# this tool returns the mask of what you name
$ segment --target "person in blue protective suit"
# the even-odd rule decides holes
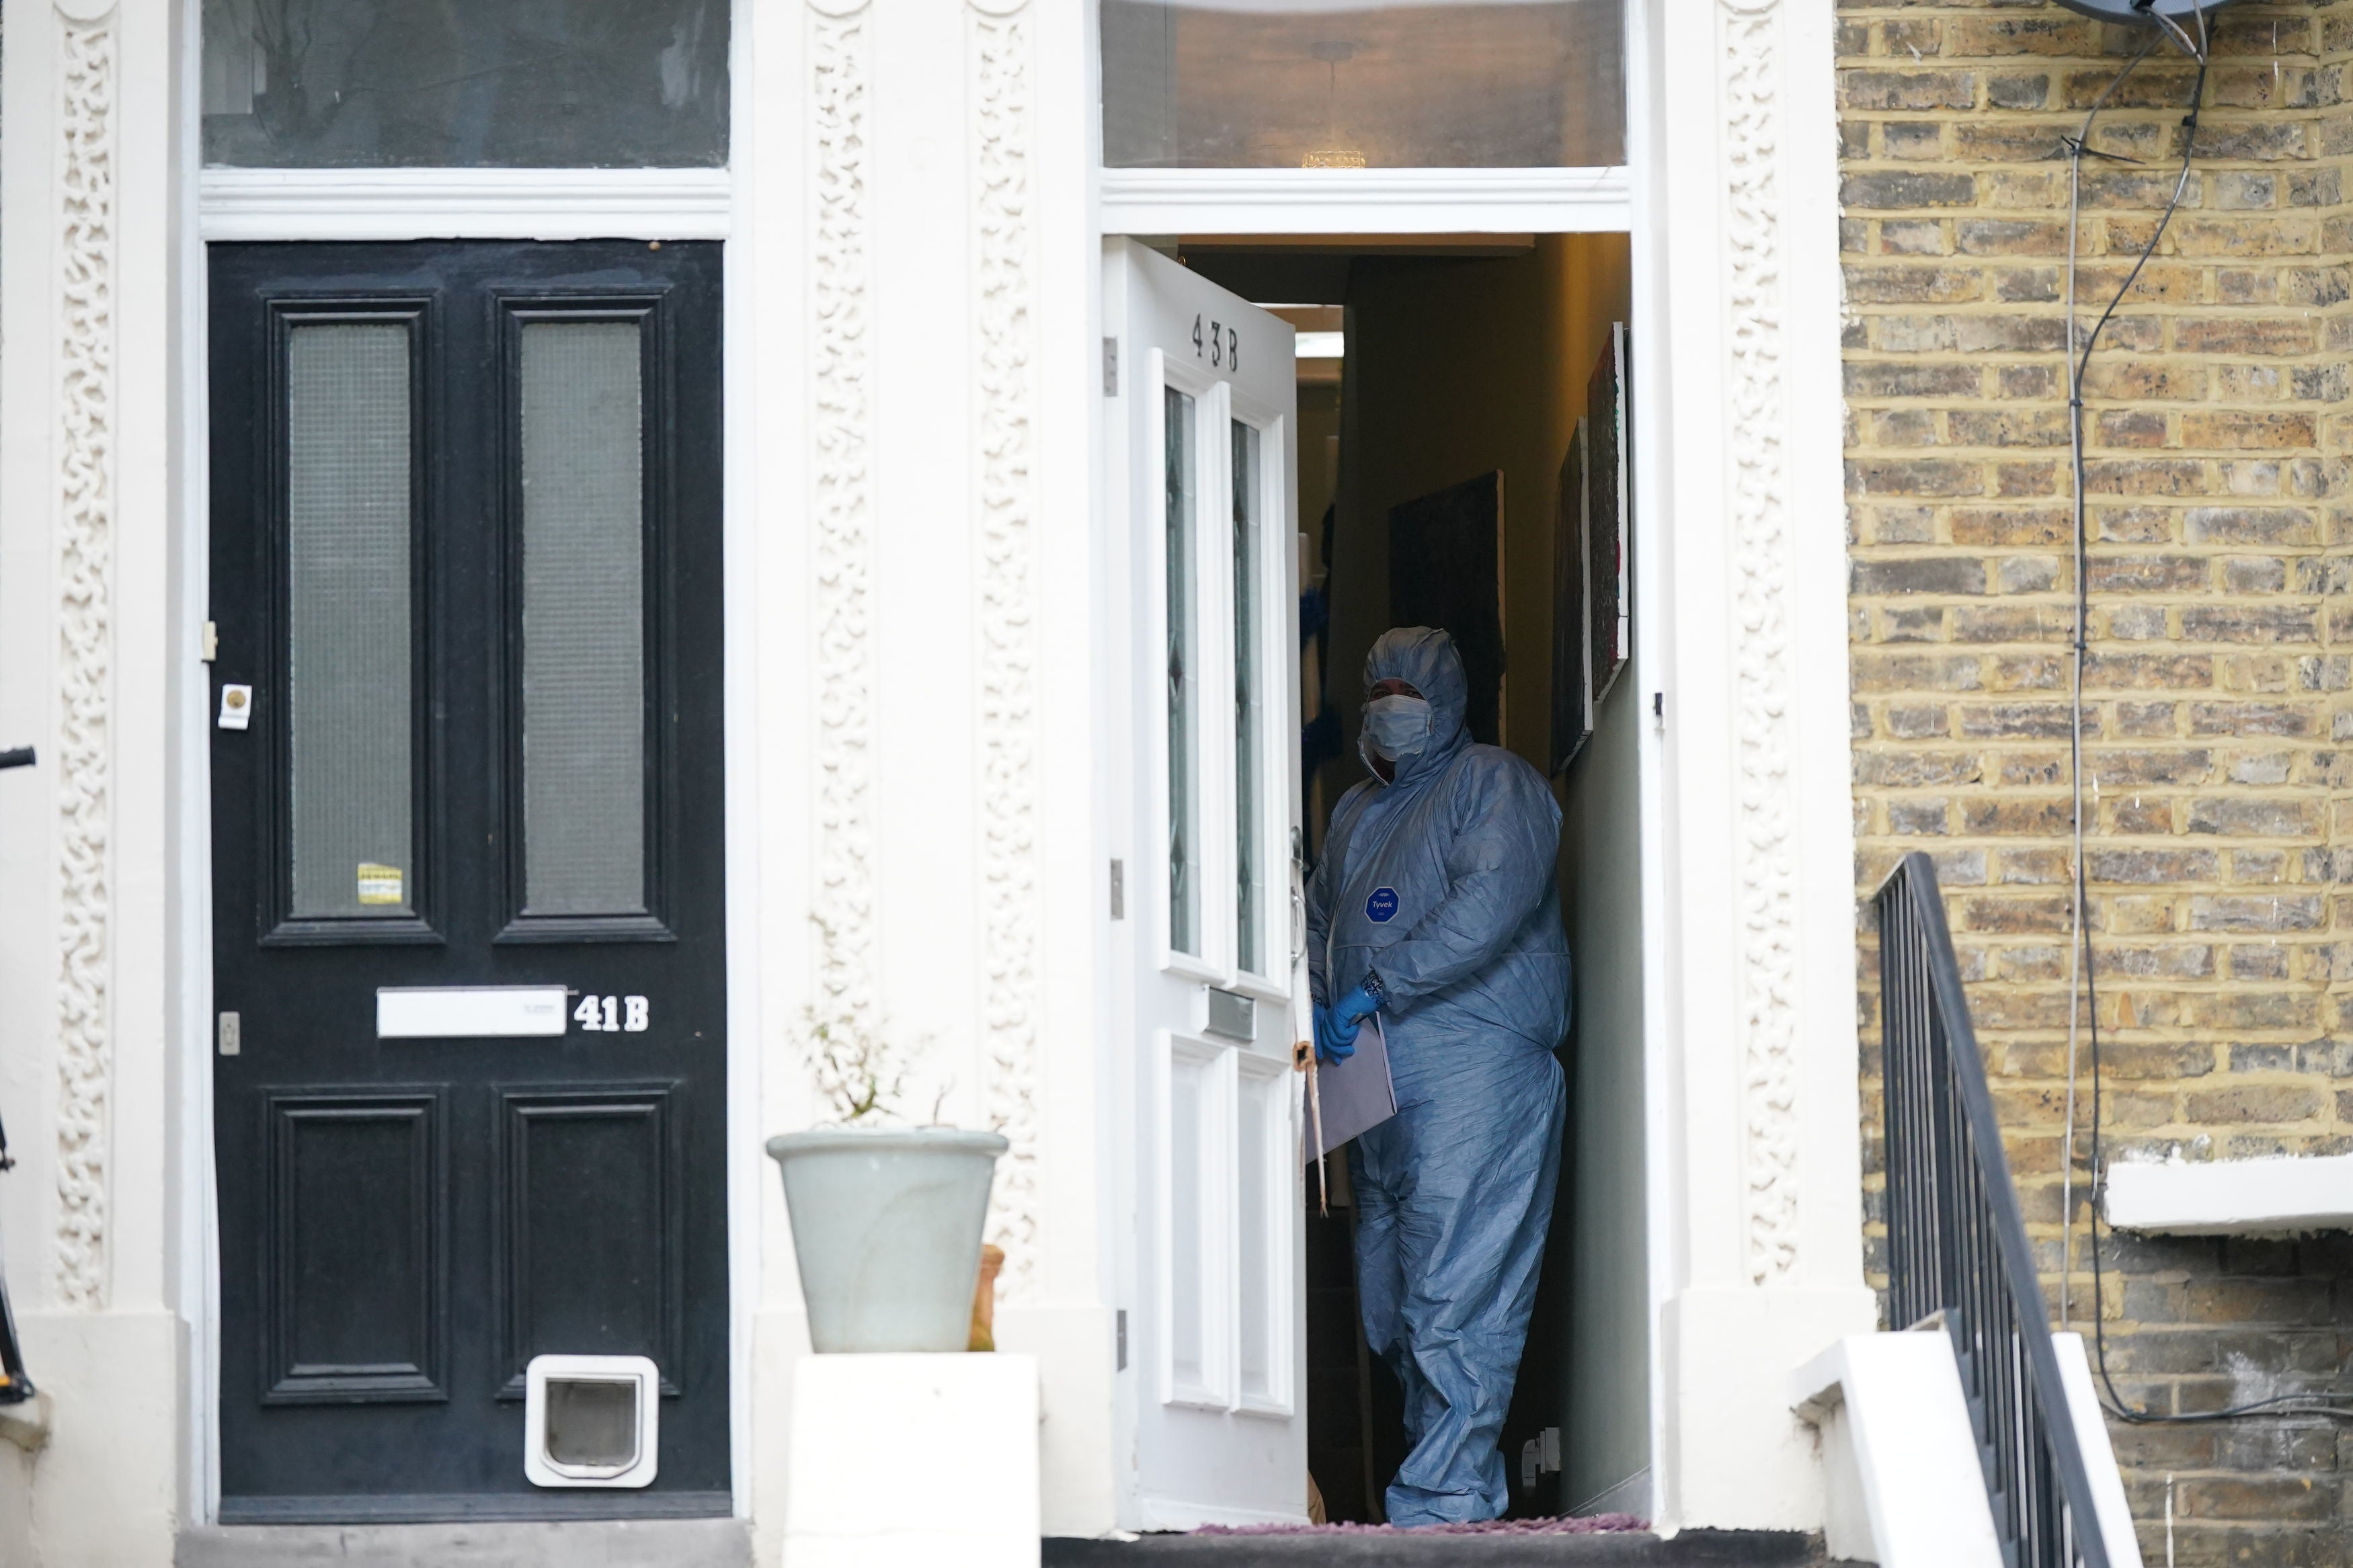
[[[1361,752],[1377,777],[1358,783],[1337,804],[1309,894],[1308,934],[1317,1053],[1327,1061],[1351,1056],[1364,1020],[1378,1013],[1389,1055],[1398,1113],[1353,1142],[1349,1165],[1358,1209],[1356,1274],[1366,1340],[1401,1382],[1409,1452],[1385,1496],[1390,1523],[1411,1525],[1499,1518],[1509,1501],[1499,1438],[1525,1342],[1556,1190],[1565,1100],[1563,1073],[1552,1052],[1567,1030],[1570,971],[1554,873],[1561,814],[1542,774],[1510,751],[1471,742],[1463,728],[1467,683],[1453,640],[1443,631],[1413,626],[1385,632],[1367,656]]]

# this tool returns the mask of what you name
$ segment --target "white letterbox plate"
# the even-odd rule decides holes
[[[463,1038],[559,1037],[566,1033],[566,988],[558,984],[528,986],[427,987],[381,987],[376,991],[378,1038]]]

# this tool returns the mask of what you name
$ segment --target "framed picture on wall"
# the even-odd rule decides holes
[[[1501,745],[1505,643],[1502,590],[1504,504],[1502,471],[1491,470],[1389,509],[1390,626],[1427,626],[1450,632],[1461,658],[1468,684],[1465,725],[1473,742]]]
[[[1591,735],[1599,710],[1627,663],[1630,649],[1630,519],[1627,337],[1624,323],[1612,323],[1609,344],[1588,381],[1587,416],[1578,423],[1561,468],[1556,492],[1555,552],[1553,759],[1555,773],[1567,768]]]
[[[1627,334],[1624,323],[1611,323],[1609,343],[1589,380],[1588,391],[1587,605],[1591,647],[1590,682],[1594,708],[1608,697],[1630,654],[1630,519]]]
[[[1583,746],[1591,731],[1588,636],[1583,609],[1587,567],[1586,525],[1588,419],[1577,422],[1557,476],[1555,500],[1551,736],[1548,754],[1555,774],[1566,769]]]

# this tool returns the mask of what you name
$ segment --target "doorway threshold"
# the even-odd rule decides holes
[[[746,1521],[723,1518],[693,1520],[640,1520],[414,1524],[216,1526],[183,1531],[176,1542],[174,1568],[311,1568],[329,1562],[340,1568],[568,1568],[589,1563],[603,1568],[752,1568],[753,1555]]]
[[[1286,1568],[1312,1563],[1325,1568],[1549,1568],[1588,1563],[1596,1568],[1819,1568],[1827,1562],[1820,1536],[1792,1531],[1692,1530],[1667,1538],[1647,1531],[1477,1534],[1413,1530],[1348,1531],[1307,1529],[1287,1533],[1155,1533],[1129,1540],[1049,1538],[1043,1542],[1042,1568]]]
[[[230,1526],[325,1525],[330,1526],[589,1521],[642,1521],[727,1517],[733,1512],[733,1494],[725,1491],[664,1491],[583,1488],[515,1492],[223,1497],[218,1509],[218,1522]]]

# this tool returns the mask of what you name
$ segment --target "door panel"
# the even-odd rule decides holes
[[[667,1088],[605,1091],[508,1092],[501,1097],[504,1110],[498,1285],[505,1310],[502,1363],[510,1370],[501,1397],[522,1398],[524,1368],[539,1353],[642,1354],[665,1370],[665,1393],[678,1392],[670,1369],[681,1365],[679,1293],[681,1152],[670,1132]]]
[[[1303,1517],[1306,1488],[1302,1387],[1297,1081],[1289,1066],[1293,918],[1281,896],[1296,826],[1294,337],[1291,327],[1144,247],[1116,240],[1106,258],[1106,321],[1127,379],[1112,407],[1109,445],[1121,479],[1132,582],[1129,695],[1136,789],[1130,811],[1140,893],[1124,927],[1135,1013],[1131,1082],[1138,1132],[1130,1184],[1137,1223],[1130,1267],[1137,1313],[1131,1521],[1149,1528]]]
[[[238,1018],[214,1073],[222,1309],[221,1470],[224,1520],[285,1521],[712,1513],[730,1509],[723,1154],[725,1032],[720,627],[719,247],[600,243],[216,246],[211,248],[212,590],[219,683],[251,684],[250,728],[212,731],[216,1005]],[[521,1367],[540,1352],[646,1353],[664,1377],[659,1479],[643,1492],[535,1489],[524,1479]],[[563,992],[562,1032],[531,1034],[467,990],[392,1013],[476,1016],[476,1037],[379,1036],[380,990],[529,986]]]
[[[264,1404],[404,1402],[447,1399],[444,1362],[448,1288],[442,1220],[446,1184],[440,1095],[427,1092],[402,1095],[269,1095],[262,1339],[268,1349]]]

